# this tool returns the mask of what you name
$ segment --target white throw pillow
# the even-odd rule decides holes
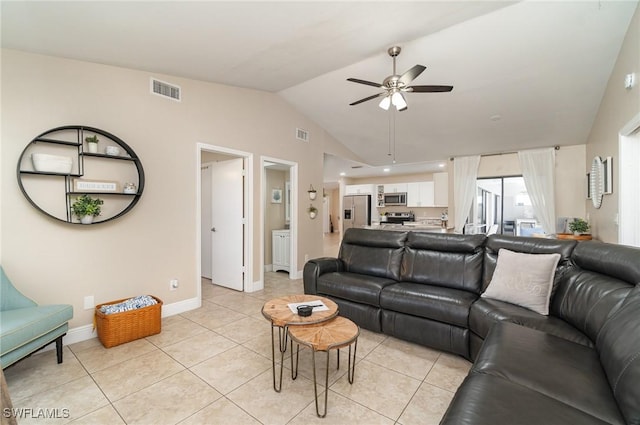
[[[556,268],[561,257],[559,253],[549,254],[528,254],[515,252],[505,249],[500,249],[495,270],[489,285],[481,296],[507,302],[521,306],[543,315],[548,315],[550,299]]]

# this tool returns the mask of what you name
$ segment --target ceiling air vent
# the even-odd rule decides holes
[[[151,92],[157,95],[169,98],[176,101],[181,101],[181,87],[174,85],[152,78],[151,81]]]
[[[301,141],[308,142],[309,140],[309,132],[305,130],[298,128],[296,128],[296,139]]]

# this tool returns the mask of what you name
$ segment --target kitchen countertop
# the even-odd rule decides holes
[[[375,224],[375,223],[369,226],[362,226],[366,229],[379,230],[406,231],[421,231],[439,233],[448,233],[448,230],[440,226],[426,225],[415,222],[405,222],[405,225],[399,224],[389,224],[385,223]]]

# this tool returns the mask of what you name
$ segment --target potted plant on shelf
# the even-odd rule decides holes
[[[98,151],[98,144],[99,140],[96,134],[92,136],[89,136],[85,138],[86,143],[87,141],[88,151],[91,153],[97,153]]]
[[[93,198],[90,196],[85,194],[76,198],[75,202],[71,206],[72,211],[80,220],[81,224],[91,224],[94,217],[100,215],[101,211],[101,205],[103,205],[104,201],[98,198]]]
[[[576,236],[587,233],[589,230],[589,226],[588,222],[580,218],[576,218],[571,222],[569,224],[569,230]]]
[[[310,206],[307,210],[311,219],[315,219],[316,215],[317,217],[317,212],[318,212],[317,208],[312,205],[310,205]]]

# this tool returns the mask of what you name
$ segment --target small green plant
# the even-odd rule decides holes
[[[310,213],[316,213],[318,212],[317,208],[312,205],[310,205],[310,207],[306,210]]]
[[[576,233],[585,233],[589,231],[589,226],[588,222],[580,218],[576,218],[571,222],[569,224],[569,228],[571,232]]]
[[[101,211],[101,205],[103,205],[104,201],[98,198],[93,198],[87,194],[77,197],[71,208],[74,214],[79,218],[86,216],[96,216],[100,215]]]
[[[99,141],[99,140],[96,134],[92,136],[86,137],[85,140],[88,143],[98,143]]]

